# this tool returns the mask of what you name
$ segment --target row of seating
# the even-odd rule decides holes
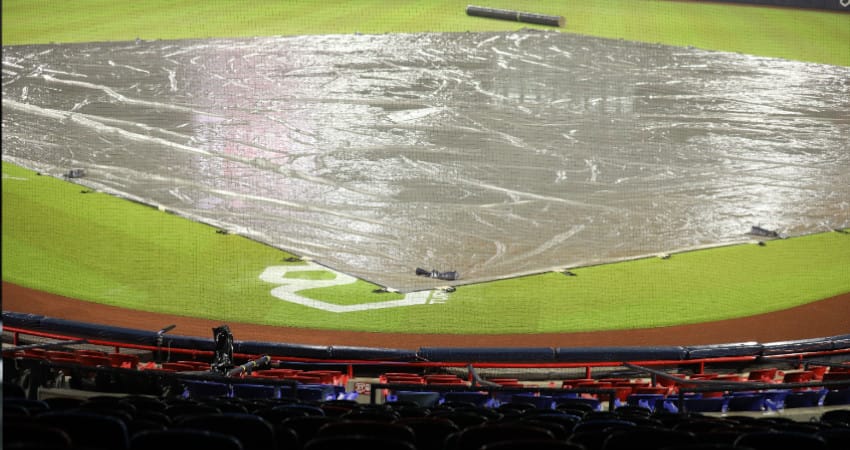
[[[160,398],[132,395],[121,396],[61,397],[29,400],[4,387],[3,414],[5,448],[32,449],[100,449],[135,450],[189,448],[246,450],[259,449],[325,450],[349,447],[400,450],[560,449],[577,450],[738,448],[850,449],[850,409],[825,410],[815,422],[797,422],[777,415],[757,417],[674,413],[625,404],[614,411],[599,411],[585,402],[563,403],[549,410],[518,398],[493,408],[453,399],[431,407],[400,399],[384,404],[363,404],[348,400],[313,402],[284,399],[221,397],[184,397]]]

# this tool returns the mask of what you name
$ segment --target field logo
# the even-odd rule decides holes
[[[408,293],[400,300],[366,303],[351,305],[339,305],[305,297],[298,294],[299,291],[343,285],[355,283],[358,279],[309,262],[305,265],[291,266],[268,266],[259,277],[263,281],[280,285],[271,291],[271,295],[284,301],[330,312],[341,313],[427,304],[432,295],[432,291],[420,291]],[[318,280],[301,278],[288,278],[286,274],[296,272],[315,272],[317,271],[329,272],[335,275],[333,279]],[[440,297],[440,303],[444,302],[445,298]]]
[[[840,4],[844,7],[846,8],[850,6],[850,0],[840,0]]]

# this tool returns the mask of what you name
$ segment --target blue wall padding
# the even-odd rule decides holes
[[[636,361],[665,360],[684,360],[687,354],[684,347],[678,346],[631,346],[629,347],[594,347],[560,348],[556,349],[556,360],[559,362],[600,362],[617,361],[621,362]]]
[[[686,360],[726,357],[755,356],[760,356],[763,350],[763,345],[756,342],[743,342],[741,343],[732,343],[689,346],[685,347],[687,354]]]
[[[850,348],[850,334],[845,334],[843,335],[839,335],[823,338],[830,341],[833,345],[833,350],[838,350]]]
[[[113,341],[117,341],[139,345],[156,345],[156,333],[150,332],[98,324],[95,324],[52,318],[47,317],[41,320],[41,330],[67,335],[86,338]]]
[[[284,356],[298,358],[325,359],[330,359],[331,356],[330,347],[326,346],[304,345],[297,344],[277,343],[250,341],[236,341],[234,344],[234,352],[239,353],[278,356]]]
[[[4,311],[2,315],[4,325],[29,329],[37,329],[41,327],[41,322],[44,318],[44,316],[35,314],[26,313],[8,312]]]
[[[417,351],[385,348],[360,347],[350,346],[330,346],[331,359],[344,360],[390,361],[414,361],[418,359]]]
[[[215,343],[211,332],[210,338],[203,338],[188,336],[165,334],[163,337],[163,347],[167,348],[169,347],[205,351],[215,351]],[[157,340],[154,336],[154,342]]]
[[[458,348],[424,347],[418,351],[419,357],[427,361],[454,362],[546,362],[555,360],[555,349],[547,347],[515,348],[462,347]]]
[[[826,351],[832,350],[834,346],[833,342],[828,339],[820,338],[815,339],[808,339],[793,341],[784,341],[772,342],[763,344],[762,356],[781,355],[795,353],[809,352]]]
[[[689,346],[647,346],[559,348],[541,347],[520,348],[466,347],[421,347],[418,352],[400,349],[342,346],[318,346],[282,343],[243,341],[234,341],[234,353],[316,359],[384,361],[483,362],[539,363],[554,362],[616,362],[662,360],[688,360],[729,357],[770,355],[850,349],[850,334],[829,337],[765,343],[747,342]],[[46,317],[34,314],[3,311],[3,325],[69,336],[140,345],[157,346],[157,336],[155,331],[146,331]],[[212,332],[209,338],[193,337],[167,333],[163,336],[163,347],[213,351],[215,347]]]

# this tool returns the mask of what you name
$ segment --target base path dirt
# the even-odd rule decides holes
[[[749,317],[696,324],[646,329],[568,333],[524,334],[490,334],[470,335],[384,333],[294,328],[227,322],[131,310],[68,298],[2,282],[2,310],[38,314],[51,317],[137,329],[155,331],[171,324],[178,325],[171,334],[212,338],[212,329],[226,322],[231,329],[236,340],[286,343],[312,345],[340,345],[417,350],[421,347],[574,347],[619,346],[690,345],[756,341],[762,343],[850,334],[850,293],[844,294],[793,308]]]

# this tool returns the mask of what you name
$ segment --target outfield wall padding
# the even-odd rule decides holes
[[[625,347],[598,347],[576,348],[556,348],[556,361],[561,362],[593,362],[626,361],[671,360],[683,360],[687,355],[684,347],[680,346],[647,346],[645,347],[637,346]]]
[[[411,350],[349,346],[334,346],[329,347],[331,359],[338,360],[392,361],[416,361],[418,358],[418,352]]]
[[[821,351],[828,351],[833,349],[835,345],[833,341],[821,338],[807,339],[793,341],[784,341],[772,342],[763,344],[762,356],[781,355],[796,353],[814,352]]]
[[[727,357],[756,356],[760,356],[763,350],[763,345],[756,342],[742,342],[740,343],[729,343],[689,346],[685,347],[687,354],[686,359],[692,360],[697,359],[703,359]]]
[[[850,348],[850,334],[846,334],[842,335],[837,335],[824,338],[826,340],[830,341],[833,346],[833,350],[843,349]]]
[[[255,354],[282,355],[295,358],[322,359],[331,359],[331,353],[328,346],[309,345],[278,343],[251,341],[234,341],[234,353]]]
[[[47,332],[84,338],[111,341],[116,341],[131,344],[153,346],[157,344],[156,333],[152,332],[112,326],[107,325],[87,323],[47,317],[43,317],[40,321],[37,328],[38,331]],[[4,323],[8,314],[4,312]],[[9,325],[12,325],[12,321],[9,321]],[[181,345],[187,342],[180,342]]]
[[[492,347],[421,347],[418,351],[399,349],[349,346],[332,346],[246,341],[234,340],[234,352],[242,354],[325,360],[397,361],[402,362],[419,361],[481,363],[556,363],[658,361],[696,360],[729,357],[754,356],[768,356],[850,349],[850,334],[829,337],[764,343],[748,342],[690,346],[645,346],[557,348],[545,347],[504,348]],[[132,329],[53,318],[34,314],[2,311],[3,326],[67,337],[78,337],[118,343],[141,345],[153,347],[157,346],[157,332]],[[213,336],[209,338],[164,334],[161,348],[177,348],[186,350],[215,351]]]
[[[445,362],[509,362],[513,363],[534,362],[555,362],[555,349],[547,347],[515,348],[460,347],[421,347],[418,353],[419,357],[426,361]]]

